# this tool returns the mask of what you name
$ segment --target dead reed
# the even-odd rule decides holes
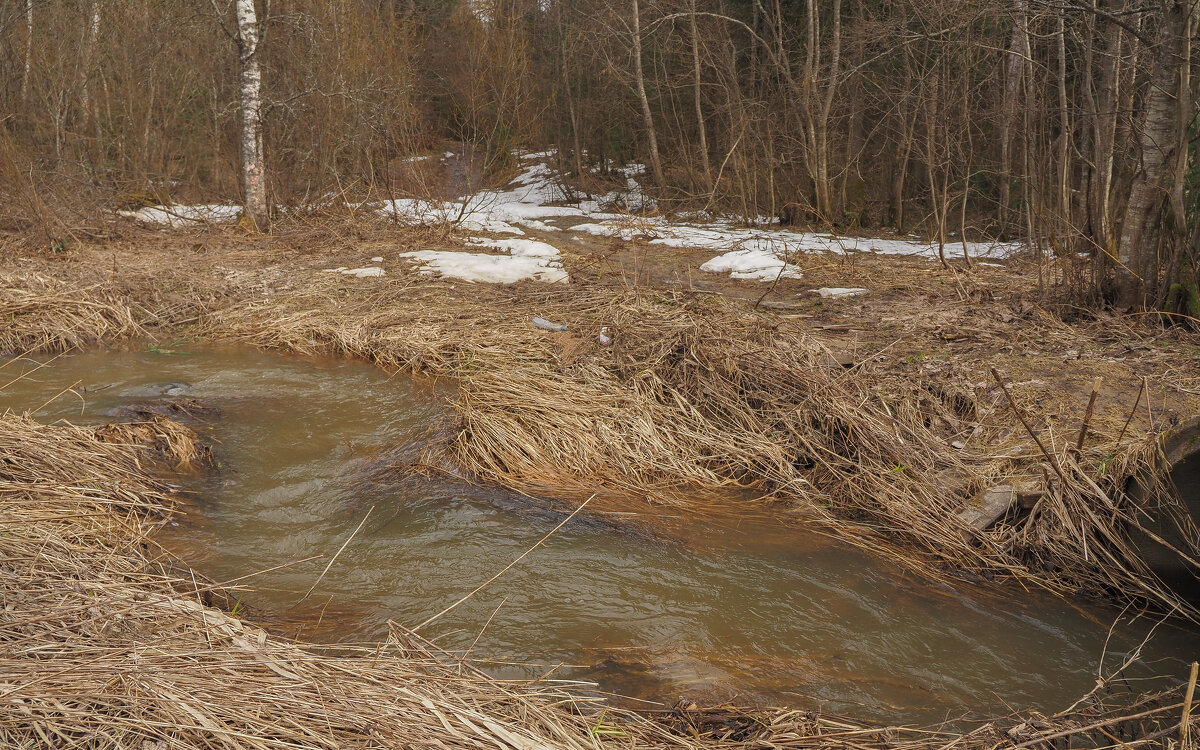
[[[134,337],[145,334],[132,305],[105,290],[102,283],[73,287],[36,273],[0,273],[0,318],[7,322],[0,332],[0,351],[15,354],[27,352],[57,352],[86,349],[102,345],[108,340]]]
[[[203,445],[194,431],[178,422],[160,415],[152,414],[142,421],[114,422],[97,428],[93,431],[97,439],[103,442],[136,446],[150,450],[155,458],[180,471],[193,471],[212,466],[213,460],[211,447]]]

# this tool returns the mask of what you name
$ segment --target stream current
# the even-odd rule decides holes
[[[883,561],[782,521],[739,511],[703,516],[645,506],[625,514],[583,512],[488,587],[419,632],[451,653],[462,653],[497,678],[592,679],[606,692],[671,703],[678,698],[814,708],[888,722],[920,722],[1025,709],[1060,711],[1093,686],[1102,658],[1106,671],[1121,663],[1154,624],[1145,620],[1112,626],[1120,611],[1095,604],[1077,604],[1011,586],[998,591],[930,584]],[[342,360],[287,357],[238,348],[153,347],[141,352],[101,352],[14,362],[0,372],[0,384],[27,373],[0,391],[0,409],[32,413],[38,420],[98,423],[129,416],[128,409],[179,403],[192,412],[201,436],[216,447],[218,469],[178,480],[187,488],[181,512],[158,535],[164,545],[206,576],[224,581],[275,568],[246,580],[244,598],[252,613],[287,634],[324,642],[367,642],[387,637],[389,619],[410,627],[437,613],[500,571],[560,523],[572,506],[452,481],[387,479],[388,448],[422,433],[446,413],[440,386],[387,374],[366,364]],[[1118,689],[1149,690],[1179,679],[1197,653],[1197,633],[1163,624]],[[318,583],[322,570],[345,543],[345,548]]]

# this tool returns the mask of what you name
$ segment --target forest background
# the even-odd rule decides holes
[[[1200,243],[1200,77],[1195,49],[1200,27],[1200,0],[457,0],[238,0],[253,11],[254,29],[238,23],[241,9],[228,0],[0,0],[0,229],[36,237],[50,247],[101,233],[111,210],[155,203],[227,201],[243,195],[245,72],[248,61],[261,69],[262,189],[273,210],[406,195],[434,198],[510,177],[518,151],[552,151],[567,195],[592,189],[633,161],[647,165],[643,181],[663,212],[711,211],[758,223],[765,217],[847,233],[916,232],[943,242],[950,236],[1026,240],[1034,252],[1054,261],[1063,287],[1080,305],[1162,309],[1179,322],[1200,317],[1196,288]],[[472,167],[461,181],[448,185],[419,158],[449,143],[467,155]]]

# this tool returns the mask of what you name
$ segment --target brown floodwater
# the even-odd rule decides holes
[[[1119,665],[1154,625],[1147,619],[1113,625],[1121,612],[1098,604],[1075,604],[1010,586],[997,591],[933,584],[801,528],[739,510],[698,517],[646,506],[642,512],[580,514],[494,583],[420,632],[499,678],[585,679],[623,695],[671,702],[677,698],[812,707],[884,721],[920,722],[1022,709],[1059,710],[1092,687],[1098,669]],[[441,388],[345,360],[286,357],[249,350],[172,345],[138,351],[96,353],[16,362],[0,371],[0,386],[25,370],[28,375],[0,390],[0,410],[32,411],[38,419],[98,423],[119,417],[131,407],[183,402],[199,420],[196,427],[217,449],[219,468],[201,477],[179,479],[187,490],[184,512],[163,529],[162,541],[196,569],[221,582],[276,568],[246,580],[248,609],[287,634],[328,641],[372,641],[386,636],[388,619],[411,627],[440,611],[504,568],[563,520],[570,505],[452,481],[387,479],[388,448],[420,435],[446,413]],[[1151,689],[1178,680],[1200,651],[1197,632],[1165,623],[1117,689]],[[319,582],[320,573],[348,539],[349,543]]]

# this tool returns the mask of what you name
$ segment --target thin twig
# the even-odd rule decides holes
[[[1069,483],[1055,456],[1048,451],[1039,436],[1026,419],[1023,413],[1015,402],[1004,381],[994,366],[990,369],[991,373],[1001,387],[1002,391],[1011,407],[1027,431],[1063,482],[1065,487]]]
[[[410,629],[410,631],[415,633],[421,628],[435,621],[470,598],[504,574],[541,545],[586,507],[591,500],[596,498],[594,493],[562,521],[532,546],[505,567],[482,584],[446,608]]]
[[[365,524],[374,509],[373,505],[368,511],[358,526],[345,541],[328,563],[316,580],[305,594],[297,603],[303,602],[312,593],[328,571],[336,561],[340,555]]]
[[[1135,402],[1126,421],[1125,422],[1117,438],[1114,449],[1119,447],[1125,433],[1135,414],[1143,394],[1147,386],[1147,379],[1143,377]]]

